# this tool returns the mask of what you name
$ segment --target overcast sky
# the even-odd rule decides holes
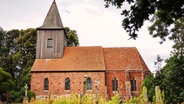
[[[139,38],[136,40],[130,40],[128,35],[121,25],[123,17],[119,14],[122,12],[114,7],[106,8],[105,9],[104,4],[105,4],[103,0],[56,0],[57,4],[61,17],[64,26],[70,27],[72,29],[77,31],[79,39],[80,46],[92,46],[115,47],[137,47],[145,62],[151,71],[155,70],[154,66],[154,62],[158,54],[164,59],[166,59],[169,57],[172,45],[172,43],[168,41],[163,43],[161,46],[159,43],[159,39],[152,38],[149,34],[148,30],[149,22],[145,22],[144,25],[139,32]],[[43,22],[53,0],[0,0],[0,25],[4,30],[19,29],[36,28],[42,25]],[[123,7],[125,8],[128,6],[126,5]]]

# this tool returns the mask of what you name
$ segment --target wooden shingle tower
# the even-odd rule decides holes
[[[37,28],[37,41],[36,54],[36,58],[39,59],[52,59],[61,58],[63,55],[64,48],[67,44],[66,36],[62,22],[60,16],[55,0],[54,0],[46,17],[42,26]]]

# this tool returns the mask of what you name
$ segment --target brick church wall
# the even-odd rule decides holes
[[[119,89],[122,84],[122,94],[125,95],[126,94],[125,87],[125,72],[123,71],[109,71],[107,72],[106,73],[106,84],[107,88],[108,98],[110,98],[118,93],[119,92],[112,91],[112,81],[115,77],[118,81],[118,87]]]
[[[105,77],[106,79],[105,83],[107,87],[107,90],[108,98],[110,98],[116,94],[121,92],[118,92],[121,91],[122,96],[126,97],[128,95],[128,91],[126,91],[126,81],[130,81],[132,77],[136,78],[137,84],[137,91],[131,91],[132,96],[138,96],[140,94],[142,82],[143,82],[142,76],[143,72],[139,71],[134,71],[136,72],[132,71],[131,73],[131,71],[127,73],[128,72],[122,71],[107,71]],[[118,81],[118,91],[113,91],[112,90],[112,81],[115,77]],[[120,90],[121,86],[123,88]]]
[[[63,95],[69,94],[73,94],[77,93],[78,94],[82,94],[84,86],[83,81],[84,83],[84,76],[86,75],[92,79],[92,90],[88,90],[87,89],[86,94],[94,94],[96,93],[95,84],[95,80],[98,80],[99,82],[99,96],[105,97],[105,72],[36,72],[32,72],[31,77],[31,90],[33,90],[37,96],[43,95],[44,96],[48,96],[49,94],[58,96]],[[48,78],[49,82],[49,89],[48,91],[44,91],[44,78]],[[65,90],[65,80],[67,77],[70,78],[70,90]]]

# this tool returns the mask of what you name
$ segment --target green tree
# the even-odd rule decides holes
[[[161,82],[160,85],[161,89],[165,91],[165,97],[166,103],[179,103],[184,102],[184,95],[181,93],[184,93],[184,64],[183,66],[184,61],[184,57],[182,56],[173,55],[172,57],[171,57],[166,61],[167,63],[162,70],[162,73],[163,79],[159,81]]]
[[[0,67],[4,67],[2,68],[7,72],[8,72],[13,76],[11,77],[15,78],[16,73],[15,75],[16,67],[16,63],[13,63],[12,55],[16,52],[15,49],[16,43],[15,45],[16,39],[17,36],[18,38],[19,32],[17,30],[13,30],[9,32],[4,32],[4,34],[2,34],[4,38],[2,41],[4,41],[3,44],[2,52],[3,51],[1,54],[2,54],[1,57],[1,62]],[[11,36],[10,34],[11,32]]]
[[[163,71],[164,76],[165,74],[165,78],[166,80],[161,81],[168,84],[165,84],[165,88],[163,85],[163,89],[169,90],[167,91],[169,92],[165,92],[165,97],[168,103],[169,102],[175,102],[179,103],[184,102],[184,63],[183,65],[184,61],[184,19],[179,19],[179,20],[174,22],[175,25],[171,31],[172,33],[172,37],[170,37],[174,42],[173,48],[174,50],[172,51],[172,55],[166,62],[168,63],[164,66]],[[167,88],[169,89],[166,89]]]
[[[167,64],[161,69],[163,70],[157,71],[155,78],[151,77],[146,78],[144,81],[143,85],[147,87],[148,89],[148,95],[149,101],[153,101],[155,99],[152,99],[154,94],[154,89],[152,89],[156,86],[160,86],[160,88],[163,92],[164,90],[165,102],[166,103],[179,103],[184,102],[184,64],[183,66],[184,61],[184,57],[181,52],[180,50],[182,49],[179,49],[184,47],[178,47],[175,49],[176,51],[173,51],[171,57],[168,59],[166,61]],[[180,51],[177,51],[178,49]],[[178,40],[177,43],[178,45]]]
[[[6,99],[8,103],[8,97],[9,99],[8,95],[9,97],[9,92],[13,89],[14,83],[12,79],[12,76],[7,72],[3,70],[4,69],[0,67],[0,101],[3,97],[3,95],[6,96],[7,99]]]
[[[67,46],[78,46],[79,44],[78,35],[77,37],[77,32],[74,30],[72,30],[68,27],[66,27],[64,28],[67,35]]]
[[[4,63],[3,63],[5,52],[5,40],[6,34],[5,36],[6,32],[0,27],[0,63],[1,63],[0,67],[2,67],[2,65],[6,64]]]
[[[148,98],[150,102],[154,101],[153,97],[154,97],[155,94],[154,90],[155,86],[160,86],[160,88],[163,92],[164,90],[165,102],[166,103],[179,103],[184,102],[184,68],[184,64],[183,66],[184,61],[184,57],[180,55],[176,54],[173,54],[170,58],[166,60],[166,64],[167,63],[162,69],[162,70],[156,72],[155,78],[152,76],[148,76],[144,81],[143,86],[146,86],[148,89]]]
[[[147,90],[148,97],[148,101],[153,102],[153,98],[155,94],[155,79],[153,75],[151,73],[144,81],[142,87],[146,86],[145,87],[149,90]]]
[[[161,55],[157,55],[157,58],[155,62],[154,63],[157,73],[158,72],[161,70],[162,64],[163,59],[159,56]]]
[[[5,34],[4,36],[5,32],[0,26],[0,54],[1,52],[0,56],[3,56],[3,53],[2,55],[4,48],[3,50],[5,41]]]
[[[152,26],[150,28],[150,33],[153,34],[154,37],[159,37],[163,40],[165,40],[165,37],[169,35],[169,29],[173,27],[170,27],[173,23],[184,16],[184,10],[183,5],[184,7],[184,1],[182,0],[104,0],[106,4],[106,8],[107,7],[112,4],[112,5],[117,7],[118,8],[123,8],[123,5],[128,4],[129,4],[129,8],[127,8],[123,9],[121,15],[125,16],[124,17],[122,24],[123,28],[129,33],[130,37],[136,39],[138,35],[137,33],[142,26],[144,25],[144,21],[149,20],[153,22]]]
[[[179,56],[183,56],[184,52],[184,19],[180,19],[174,22],[174,26],[171,31],[172,36],[168,39],[174,40],[173,41],[174,43],[173,47],[174,51],[173,53],[179,55]]]
[[[172,37],[171,37],[174,43],[173,48],[173,50],[169,59],[166,60],[166,65],[159,71],[157,71],[155,78],[151,77],[146,78],[143,85],[145,85],[148,89],[148,93],[153,93],[152,87],[150,86],[160,86],[161,90],[164,91],[165,101],[167,103],[179,103],[184,102],[184,64],[184,58],[183,54],[184,50],[183,51],[184,41],[184,26],[182,20],[178,20],[180,21],[175,21],[174,24],[175,24],[172,30]],[[154,63],[159,66],[161,66],[157,64],[160,63],[162,61],[160,57],[157,57],[157,61]],[[149,101],[153,101],[153,99],[151,99],[153,96],[153,94],[148,95]],[[161,69],[161,67],[158,68]]]
[[[4,45],[2,48],[2,55],[0,55],[0,66],[7,72],[11,74],[15,82],[17,90],[18,89],[20,89],[23,84],[28,83],[30,82],[24,80],[26,76],[30,75],[29,74],[25,72],[31,68],[33,61],[34,63],[35,53],[36,33],[36,30],[34,29],[20,30],[16,30],[14,29],[7,32],[4,32],[4,34],[2,34],[4,38],[2,41],[4,41],[3,44]]]
[[[19,33],[21,36],[17,38],[16,47],[16,52],[13,56],[13,59],[16,64],[17,62],[17,69],[18,67],[17,72],[18,74],[16,82],[17,84],[18,89],[19,89],[25,85],[25,83],[29,84],[30,82],[30,74],[31,76],[30,70],[32,66],[35,59],[36,49],[35,50],[36,44],[36,29],[34,29],[30,28],[30,29],[23,30],[19,30]]]
[[[11,97],[10,95],[10,100],[15,103],[19,103],[22,102],[25,96],[25,88],[21,88],[21,90],[19,91],[12,90],[10,93]],[[35,97],[35,93],[33,91],[29,90],[28,91],[27,93],[28,95],[27,94],[29,101],[30,99]]]

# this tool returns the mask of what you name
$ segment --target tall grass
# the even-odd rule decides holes
[[[32,98],[30,101],[30,104],[164,104],[164,97],[161,96],[161,93],[159,93],[160,97],[160,99],[163,99],[159,102],[157,101],[151,102],[150,103],[145,95],[147,95],[147,91],[146,87],[143,87],[142,93],[141,93],[139,97],[134,97],[127,101],[124,101],[119,95],[119,94],[116,95],[111,98],[111,100],[107,101],[103,98],[100,98],[96,99],[94,95],[87,94],[81,98],[80,97],[78,94],[73,94],[69,96],[63,96],[60,98],[48,99],[50,98],[41,100],[36,100]],[[182,104],[184,104],[183,102]]]

